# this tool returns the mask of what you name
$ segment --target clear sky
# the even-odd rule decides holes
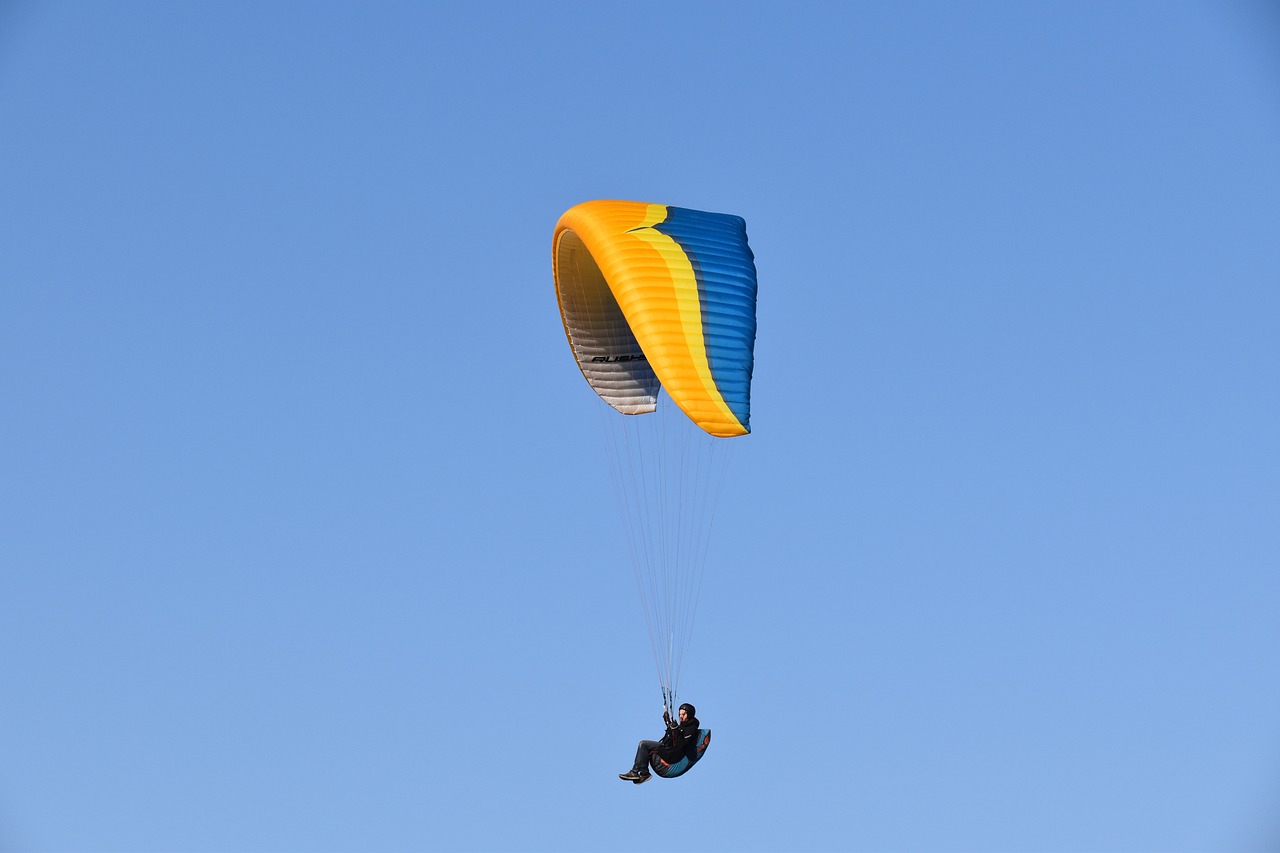
[[[15,851],[277,851],[534,850],[1215,851],[1280,849],[1280,11],[1250,2],[451,3],[31,2],[0,4],[0,849]],[[550,272],[550,234],[562,210],[590,198],[638,199],[744,216],[760,276],[752,435],[736,446],[682,688],[716,736],[707,760],[679,781],[620,783],[638,739],[660,733],[660,699],[588,391],[561,332]]]

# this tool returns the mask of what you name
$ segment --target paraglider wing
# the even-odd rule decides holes
[[[755,333],[756,273],[742,218],[663,205],[624,201],[590,201],[571,208],[559,219],[553,239],[553,266],[561,315],[573,352],[588,383],[609,405],[625,415],[654,412],[660,386],[693,422],[712,436],[727,437],[749,433],[750,391]]]

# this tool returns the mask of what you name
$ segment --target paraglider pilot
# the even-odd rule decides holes
[[[630,771],[619,775],[620,779],[631,781],[636,784],[641,784],[650,778],[649,760],[652,754],[656,753],[658,757],[668,762],[677,762],[694,748],[696,743],[700,726],[695,714],[696,710],[692,704],[686,703],[679,706],[678,713],[678,720],[673,720],[665,708],[663,714],[666,731],[660,741],[643,740],[639,742],[633,767]]]

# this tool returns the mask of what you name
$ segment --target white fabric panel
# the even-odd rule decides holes
[[[612,407],[624,414],[654,413],[660,383],[644,356],[599,268],[576,234],[565,231],[560,237],[558,281],[565,327],[580,368],[593,390]]]

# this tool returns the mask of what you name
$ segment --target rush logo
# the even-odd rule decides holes
[[[646,359],[642,353],[637,355],[596,356],[591,358],[591,363],[620,363],[636,361],[645,361]]]

